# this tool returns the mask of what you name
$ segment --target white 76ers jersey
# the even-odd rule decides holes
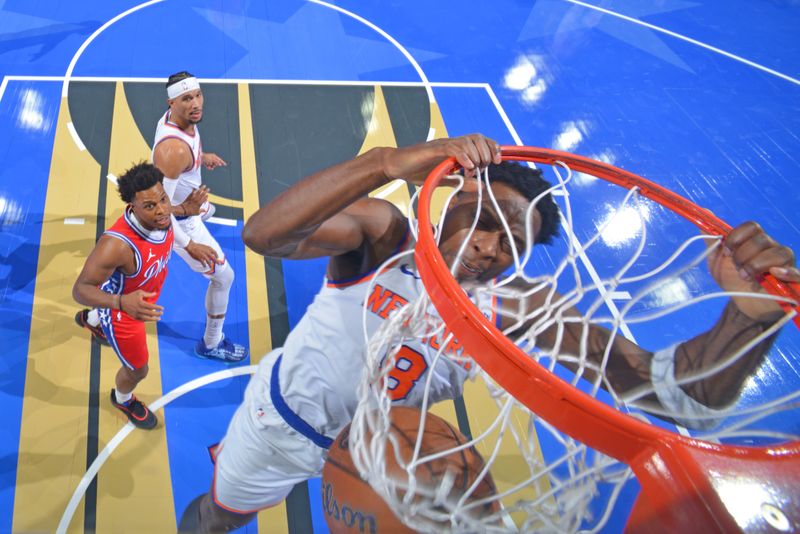
[[[176,124],[170,120],[170,111],[168,110],[158,122],[155,135],[151,160],[157,165],[155,158],[155,147],[165,139],[178,139],[187,144],[191,151],[193,159],[192,164],[176,177],[170,177],[178,180],[177,186],[171,201],[172,205],[179,205],[186,199],[193,190],[199,188],[202,183],[201,173],[202,151],[202,145],[198,128],[195,124],[194,135],[190,135],[184,131]]]
[[[306,313],[289,335],[284,346],[279,376],[282,394],[287,404],[296,414],[320,433],[333,437],[351,420],[358,403],[357,391],[365,362],[364,314],[367,334],[370,338],[393,313],[407,303],[415,300],[424,288],[415,267],[412,255],[407,255],[373,279],[373,272],[356,280],[336,281],[327,280]],[[459,396],[470,371],[470,364],[445,356],[462,352],[459,342],[450,338],[442,356],[435,358],[448,333],[442,332],[425,338],[408,340],[397,353],[396,366],[389,378],[390,394],[395,403],[420,406],[427,381],[431,380],[429,398],[430,403]],[[494,322],[495,316],[489,303],[480,306],[482,312]]]

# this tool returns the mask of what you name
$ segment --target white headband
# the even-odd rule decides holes
[[[181,80],[167,87],[168,99],[174,99],[186,92],[195,90],[201,88],[196,77],[190,77]]]

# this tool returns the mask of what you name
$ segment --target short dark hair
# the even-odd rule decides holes
[[[167,88],[176,83],[182,80],[193,77],[195,76],[187,71],[180,71],[180,72],[170,75],[166,84]]]
[[[152,164],[144,162],[139,162],[126,171],[123,175],[118,178],[118,191],[121,198],[125,203],[131,203],[134,199],[137,192],[149,189],[157,183],[163,183],[163,173],[156,167]]]
[[[543,178],[541,169],[531,167],[508,161],[504,161],[497,165],[493,164],[488,167],[488,174],[490,183],[503,183],[515,189],[530,201],[553,186]],[[534,243],[550,244],[555,236],[559,235],[560,222],[559,209],[551,194],[548,193],[537,201],[536,208],[541,216],[541,227]]]

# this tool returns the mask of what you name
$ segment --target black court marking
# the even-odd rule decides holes
[[[115,84],[98,82],[82,82],[71,84],[68,104],[74,127],[87,149],[95,160],[100,165],[99,184],[95,241],[103,234],[105,227],[108,164],[110,153],[111,132],[115,95]],[[87,446],[86,465],[87,471],[97,456],[99,436],[99,414],[101,351],[98,342],[92,339],[90,353],[90,367],[88,401]],[[94,532],[96,528],[97,496],[97,477],[94,477],[87,488],[84,498],[84,532]]]
[[[204,152],[217,153],[228,165],[212,170],[203,169],[203,182],[211,188],[212,193],[231,200],[239,201],[243,200],[239,111],[238,88],[237,84],[203,84],[202,88],[204,99],[203,121],[198,125],[201,135]],[[218,217],[230,217],[224,213],[237,213],[238,217],[231,217],[241,220],[244,212],[240,209],[216,205]]]
[[[372,116],[375,95],[373,86],[318,86],[257,84],[249,87],[250,94],[259,198],[262,206],[307,175],[357,156],[364,142]],[[425,91],[418,88],[392,88],[384,91],[397,143],[403,146],[425,141],[430,125],[430,108]],[[268,299],[273,348],[283,345],[290,328],[288,318],[282,261],[266,257],[264,264],[268,290]],[[308,483],[297,484],[288,497],[286,504],[290,532],[312,532]],[[466,420],[465,411],[460,419]]]
[[[387,86],[382,89],[398,148],[425,142],[429,131],[431,121],[430,110],[430,104],[427,93],[423,87],[399,87]]]
[[[459,431],[466,437],[469,442],[473,439],[466,406],[463,395],[453,399]]]
[[[395,137],[398,147],[403,147],[425,142],[431,125],[431,107],[426,90],[421,87],[394,87],[390,86],[382,88]],[[453,400],[459,431],[471,441],[472,435],[464,399],[461,396]],[[407,183],[408,195],[412,197],[416,189]]]
[[[398,148],[425,142],[430,128],[431,117],[430,112],[430,104],[427,93],[423,87],[395,87],[390,86],[381,88],[383,93]],[[407,182],[406,187],[410,198],[414,195],[416,188]]]
[[[264,205],[306,175],[335,163],[354,157],[363,143],[369,118],[365,120],[361,112],[361,105],[364,99],[372,94],[371,88],[250,85],[250,93],[255,155],[260,203]],[[290,329],[289,325],[282,264],[281,260],[266,257],[264,262],[268,291],[272,344],[273,348],[282,346]],[[286,501],[288,527],[290,532],[313,532],[308,485],[304,482],[295,486]],[[350,129],[341,127],[349,123],[353,125]]]

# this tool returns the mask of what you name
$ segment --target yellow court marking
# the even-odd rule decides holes
[[[251,364],[257,364],[271,349],[271,329],[268,302],[268,290],[266,280],[264,258],[248,248],[244,246],[247,290],[247,300]],[[245,221],[259,209],[260,205],[255,153],[255,146],[249,86],[245,84],[237,84],[240,134],[242,181],[242,188],[244,203],[244,217]],[[258,530],[260,534],[284,534],[289,532],[285,500],[278,505],[262,511],[258,514]]]
[[[271,350],[271,329],[268,305],[268,289],[266,284],[264,258],[248,248],[244,246],[245,256],[248,316],[251,360],[251,364],[257,364],[264,355]],[[256,166],[254,134],[253,129],[249,88],[248,84],[239,84],[238,89],[242,184],[242,189],[244,201],[243,212],[245,223],[260,207],[258,183],[258,174]]]
[[[364,141],[358,155],[377,147],[396,147],[397,143],[388,109],[381,86],[375,86],[374,90],[372,114]],[[406,214],[411,200],[404,180],[395,180],[371,192],[368,196],[382,198],[394,204],[402,213]]]
[[[431,218],[433,224],[438,224],[441,212],[447,198],[452,191],[452,187],[440,186],[434,192],[431,198],[431,208],[433,211]],[[441,112],[438,106],[435,102],[431,102],[430,107],[431,126],[435,131],[435,139],[447,138],[448,134]]]
[[[239,208],[244,208],[246,201],[235,200],[219,196],[210,192],[208,197],[210,202],[214,204],[223,205],[228,207]]]
[[[430,102],[430,127],[435,130],[434,139],[447,138],[447,131],[438,106],[435,102]],[[440,402],[430,407],[429,411],[446,420],[457,427],[457,419],[454,402]],[[431,204],[431,209],[438,214],[441,210],[447,195],[445,190],[449,190],[449,188],[439,187],[434,193]]]
[[[521,483],[529,473],[529,468],[520,450],[520,446],[512,434],[512,430],[524,445],[530,448],[539,465],[543,465],[543,459],[535,428],[531,430],[533,439],[528,442],[528,417],[518,408],[514,408],[509,418],[509,427],[500,444],[498,454],[491,468],[491,473],[499,493],[506,491],[515,485]],[[467,381],[464,388],[464,396],[473,437],[478,435],[490,427],[498,415],[499,409],[482,380]],[[547,477],[543,478],[513,493],[502,502],[506,506],[511,506],[520,500],[531,500],[551,489]],[[484,459],[488,459],[493,452],[498,436],[498,431],[496,430],[476,446]],[[511,515],[520,526],[526,516],[523,512]]]
[[[76,486],[86,470],[86,439],[90,357],[89,333],[79,330],[72,320],[79,307],[71,298],[72,286],[95,239],[95,219],[100,178],[100,168],[87,151],[81,152],[72,140],[67,127],[71,120],[67,100],[61,100],[46,198],[33,306],[21,426],[12,530],[16,532],[53,532]],[[83,532],[83,507],[76,512],[71,531]],[[86,219],[87,225],[64,225],[66,217]]]
[[[149,432],[136,430],[120,445],[98,474],[97,510],[96,523],[98,532],[153,531],[175,531],[176,525],[163,409],[158,415],[160,420],[157,428]],[[111,173],[120,176],[133,164],[149,158],[149,147],[140,134],[126,100],[122,82],[116,82],[116,90],[108,167]],[[101,363],[99,435],[101,450],[128,420],[110,405],[110,390],[115,384],[114,378],[121,365],[112,348],[103,347]],[[147,344],[149,355],[149,374],[136,388],[137,397],[148,403],[162,396],[162,388],[159,355],[155,322],[147,325]],[[123,214],[124,204],[110,182],[106,193],[106,227],[110,226]]]

